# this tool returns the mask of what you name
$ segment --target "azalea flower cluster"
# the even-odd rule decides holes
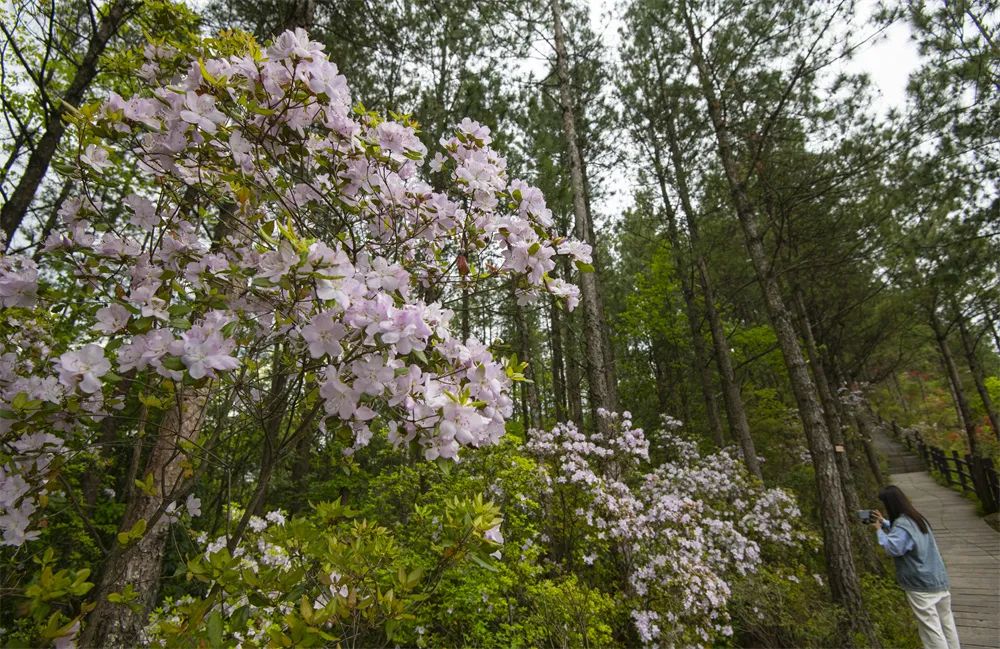
[[[639,470],[649,458],[649,444],[642,430],[633,427],[629,413],[602,413],[608,433],[584,434],[572,424],[559,424],[549,431],[531,431],[527,448],[546,467],[550,500],[556,500],[560,491],[571,490],[584,501],[577,512],[586,524],[586,563],[591,566],[600,560],[589,548],[613,547],[617,565],[624,565],[623,588],[634,600],[632,616],[639,637],[646,646],[709,645],[718,638],[732,634],[727,608],[733,579],[754,571],[762,562],[762,545],[790,546],[805,539],[796,524],[800,513],[793,498],[780,489],[765,489],[747,474],[735,450],[727,449],[702,457],[694,444],[675,433],[676,419],[664,422],[672,428],[660,430],[653,436],[671,459],[646,473]]]
[[[40,532],[28,530],[32,515],[38,509],[38,502],[31,488],[32,483],[43,481],[49,466],[56,457],[65,452],[63,441],[58,437],[48,433],[36,432],[24,435],[10,446],[13,452],[11,460],[0,467],[0,530],[2,534],[0,545],[19,546],[26,542],[38,538]]]
[[[20,350],[20,354],[0,348],[0,409],[7,411],[0,416],[0,536],[0,545],[19,546],[40,536],[38,530],[29,530],[33,517],[47,498],[52,483],[49,479],[50,469],[57,458],[69,454],[64,438],[53,433],[65,434],[72,431],[74,421],[81,416],[95,421],[102,418],[104,405],[100,396],[86,395],[74,400],[74,413],[63,408],[72,387],[81,377],[69,371],[59,372],[50,367],[39,367],[38,359],[52,355],[51,346],[32,324],[12,317],[7,321],[12,327],[8,347]],[[47,431],[15,422],[16,418],[27,419],[46,408],[49,412]]]
[[[233,631],[231,640],[235,646],[262,646],[268,643],[268,630],[294,609],[293,603],[286,600],[286,593],[281,590],[282,581],[291,578],[300,579],[291,572],[302,567],[294,566],[288,549],[285,513],[275,509],[263,517],[251,516],[248,531],[242,543],[230,553],[226,536],[220,536],[209,542],[205,533],[198,534],[194,541],[203,548],[201,555],[189,562],[189,566],[197,570],[194,574],[201,576],[225,569],[248,572],[254,575],[266,575],[271,589],[264,589],[251,600],[246,590],[232,593],[218,604],[219,611],[228,619],[238,611],[245,621],[243,629]],[[188,595],[174,600],[169,600],[151,616],[144,640],[149,646],[165,646],[166,638],[184,628],[187,612],[198,603],[196,599]],[[345,602],[349,594],[348,587],[335,572],[328,575],[329,583],[322,586],[317,585],[318,593],[313,602],[315,608],[321,609],[340,597]]]
[[[281,34],[270,48],[195,60],[167,48],[148,46],[142,75],[149,87],[128,99],[117,95],[76,115],[79,195],[69,197],[60,211],[61,222],[44,243],[40,262],[53,273],[40,273],[36,263],[24,255],[0,256],[0,303],[9,319],[14,309],[43,311],[53,306],[54,287],[71,297],[73,319],[87,326],[70,349],[53,343],[37,363],[26,363],[26,346],[11,335],[0,341],[6,368],[0,377],[0,431],[17,437],[32,429],[82,435],[130,396],[108,388],[125,377],[141,377],[145,386],[212,381],[216,399],[241,382],[269,381],[268,372],[303,373],[321,404],[320,428],[353,440],[349,453],[383,430],[395,444],[418,443],[427,459],[456,459],[462,447],[496,443],[513,408],[508,389],[519,373],[479,341],[454,337],[447,303],[462,285],[501,274],[512,275],[522,302],[550,292],[572,309],[579,297],[575,286],[549,276],[558,255],[568,255],[583,269],[590,261],[589,246],[551,233],[552,217],[539,190],[507,175],[505,159],[490,147],[490,128],[466,119],[443,141],[430,166],[447,188],[439,192],[420,177],[427,151],[408,117],[388,119],[352,105],[346,79],[303,30]],[[20,393],[47,406],[33,409],[10,409]],[[124,165],[137,167],[139,176],[122,179],[114,171]],[[26,494],[4,496],[13,508]],[[16,462],[3,470],[22,475]],[[11,539],[26,538],[21,526]]]

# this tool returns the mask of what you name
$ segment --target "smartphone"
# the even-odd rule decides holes
[[[871,524],[875,522],[873,514],[873,510],[858,510],[857,514],[859,521],[863,524]]]

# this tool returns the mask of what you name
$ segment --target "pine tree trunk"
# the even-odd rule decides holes
[[[710,433],[717,446],[722,447],[724,443],[722,426],[704,340],[701,330],[701,319],[695,297],[691,276],[691,269],[688,256],[683,254],[684,243],[681,239],[678,228],[676,211],[669,197],[664,169],[660,161],[659,146],[654,135],[651,140],[654,153],[653,158],[654,167],[667,220],[667,229],[674,263],[681,286],[681,291],[685,306],[685,312],[692,343],[696,372],[699,377]]]
[[[520,385],[525,393],[528,410],[526,420],[532,428],[541,429],[541,408],[537,389],[534,356],[531,350],[531,340],[522,306],[518,304],[513,283],[510,286],[511,299],[513,307],[513,316],[519,350],[519,361],[527,363],[523,376],[528,380]]]
[[[574,326],[574,316],[567,312],[561,320],[563,333],[562,338],[565,342],[564,351],[564,358],[565,376],[568,411],[570,419],[582,430],[584,426],[582,396],[583,390],[578,355],[579,347]]]
[[[992,335],[995,348],[1000,352],[1000,330],[997,326],[995,321],[992,316],[990,310],[989,305],[984,305],[983,314],[984,312],[984,318]]]
[[[550,296],[549,300],[550,318],[550,346],[552,361],[552,378],[554,407],[556,421],[561,422],[566,419],[566,384],[563,352],[562,329],[561,318],[556,300]]]
[[[283,26],[285,30],[293,30],[297,28],[302,28],[308,31],[313,28],[315,11],[315,0],[292,0],[286,4],[288,13]]]
[[[938,340],[939,352],[941,359],[942,367],[945,372],[950,394],[955,411],[955,415],[959,426],[963,431],[967,431],[970,427],[967,417],[969,414],[967,409],[963,408],[964,394],[959,394],[960,387],[956,381],[961,379],[953,378],[951,367],[954,363],[951,353],[946,340],[943,342]],[[956,369],[953,377],[958,377]]]
[[[747,249],[765,297],[766,306],[780,345],[812,458],[815,475],[823,534],[825,556],[834,600],[845,607],[849,629],[862,634],[873,648],[880,646],[873,625],[863,602],[860,583],[854,563],[849,520],[846,513],[835,456],[823,418],[822,410],[788,311],[780,292],[777,279],[772,273],[754,208],[739,173],[730,133],[712,84],[712,78],[701,51],[701,44],[686,6],[682,0],[681,6],[695,64],[715,135],[718,155],[729,187],[732,200],[743,231]],[[852,634],[847,633],[844,639],[850,644]]]
[[[978,445],[975,434],[975,427],[958,371],[947,340],[947,333],[938,318],[936,313],[931,312],[931,324],[945,367],[951,385],[957,411],[964,428],[972,461],[970,471],[976,492],[982,504],[984,513],[989,514],[996,512],[998,508],[995,495],[989,487],[981,460],[980,462]]]
[[[17,185],[0,210],[0,228],[6,236],[5,250],[10,246],[14,236],[28,212],[30,206],[55,154],[66,127],[63,118],[66,105],[74,108],[80,105],[88,88],[97,74],[99,61],[109,42],[129,16],[136,3],[132,0],[114,0],[100,21],[73,77],[61,98],[55,98],[54,106],[45,116],[45,131],[34,147],[25,165],[23,173]]]
[[[874,478],[879,486],[884,486],[886,482],[881,472],[881,468],[878,454],[873,444],[871,434],[872,430],[866,413],[859,409],[855,417],[855,423],[858,429],[865,453],[869,468]]]
[[[587,216],[587,237],[585,241],[592,246],[597,310],[601,333],[605,381],[608,394],[608,401],[612,410],[617,409],[618,403],[617,376],[615,350],[612,343],[610,323],[607,316],[602,285],[602,269],[606,268],[601,249],[596,244],[597,238],[594,226],[589,177],[587,169],[586,157],[580,154],[581,173],[583,184],[584,203]],[[582,152],[584,148],[582,139],[578,133],[577,150]]]
[[[904,397],[898,377],[897,372],[891,372],[891,385],[895,396],[902,410],[905,414],[909,415],[910,411],[909,405]]]
[[[796,290],[795,300],[799,313],[801,328],[812,373],[823,409],[824,418],[834,449],[843,492],[847,519],[851,520],[855,512],[862,509],[854,468],[851,461],[851,453],[844,434],[844,427],[840,417],[838,401],[831,388],[826,368],[816,342],[810,318],[801,291]],[[861,551],[861,555],[867,568],[876,572],[882,572],[882,568],[872,536],[866,528],[862,527],[852,527],[855,542]],[[868,435],[862,435],[862,442],[869,463],[871,466],[873,449]],[[881,483],[876,457],[874,471],[877,480]]]
[[[118,436],[118,428],[124,419],[119,416],[111,415],[104,418],[100,423],[100,436],[98,444],[97,455],[81,477],[80,481],[86,510],[91,511],[96,504],[98,497],[98,492],[102,478],[107,473]],[[115,388],[115,399],[124,399],[131,390],[136,372],[131,370],[123,374],[122,380]]]
[[[578,148],[569,65],[562,23],[561,0],[551,0],[561,104],[563,137],[569,159],[575,221],[575,236],[582,241],[589,241],[590,218],[586,205],[582,159]],[[608,383],[607,352],[604,345],[603,323],[596,273],[580,273],[580,286],[584,320],[584,335],[589,385],[592,409],[601,408],[615,410],[611,390]],[[603,427],[602,419],[598,417],[597,426]]]
[[[157,595],[170,522],[163,514],[166,507],[180,498],[187,492],[189,480],[184,467],[187,456],[181,448],[182,442],[194,442],[200,430],[208,395],[208,388],[185,387],[177,396],[177,402],[164,413],[154,445],[140,479],[152,476],[153,496],[139,489],[132,490],[119,531],[129,531],[140,519],[146,523],[146,531],[140,539],[127,546],[117,545],[105,562],[95,598],[96,606],[90,614],[80,642],[81,646],[122,647],[138,646],[141,633]],[[108,602],[107,595],[123,592],[129,585],[137,594],[137,612],[127,605]]]
[[[665,366],[659,346],[655,342],[651,345],[650,352],[650,361],[653,369],[655,389],[657,397],[657,402],[661,413],[668,413],[673,412],[670,397],[670,384],[668,374],[668,370]]]
[[[838,410],[827,377],[825,368],[816,343],[808,313],[800,291],[796,291],[795,301],[798,309],[803,337],[817,391],[823,407],[824,419],[834,448],[848,515],[861,508]]]
[[[706,314],[712,338],[715,357],[723,389],[725,407],[731,435],[735,438],[741,449],[744,461],[749,471],[760,479],[762,475],[744,404],[732,361],[730,347],[721,318],[715,304],[714,290],[705,257],[702,252],[698,223],[698,216],[692,203],[687,172],[681,151],[673,109],[666,114],[667,142],[673,166],[675,183],[681,208],[684,215],[694,253],[698,279],[704,297]],[[659,59],[656,58],[658,73],[662,77]]]
[[[983,371],[976,353],[976,343],[969,331],[964,317],[956,306],[960,336],[969,369],[995,435],[1000,440],[1000,420],[985,384],[985,379]]]
[[[881,471],[879,456],[872,439],[871,429],[867,424],[867,419],[863,416],[863,411],[859,410],[860,414],[854,413],[853,418],[858,432],[859,439],[866,457],[869,468],[877,485],[883,486],[887,483]],[[829,368],[836,385],[846,385],[846,379],[835,354],[831,353],[827,349],[826,360],[826,366]],[[847,421],[852,418],[851,414],[841,400],[837,398],[834,403],[837,408],[841,421]]]

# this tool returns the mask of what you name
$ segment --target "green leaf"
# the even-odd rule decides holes
[[[484,560],[475,553],[471,551],[468,556],[472,559],[473,562],[487,570],[494,573],[499,572],[497,568]]]
[[[407,575],[405,582],[406,586],[412,587],[416,585],[422,578],[424,574],[423,568],[417,567]]]
[[[20,411],[25,409],[27,404],[30,400],[28,394],[22,391],[17,393],[14,398],[11,402],[11,406],[14,411]]]
[[[185,367],[180,357],[174,356],[164,356],[161,361],[162,365],[167,369],[179,371],[183,371]]]
[[[157,396],[144,393],[140,393],[138,398],[140,402],[148,408],[155,409],[163,409],[163,401]]]
[[[146,519],[139,519],[132,527],[131,529],[125,532],[121,532],[117,534],[117,540],[122,545],[127,545],[133,540],[140,539],[146,530],[147,524]],[[152,473],[148,476],[152,479]],[[145,487],[145,483],[138,483],[141,484]]]
[[[217,82],[216,78],[210,74],[206,68],[203,60],[199,57],[198,62],[199,68],[204,79],[211,85]]]
[[[154,484],[153,474],[151,472],[146,475],[145,480],[140,480],[136,479],[134,482],[135,486],[142,490],[144,494],[150,497],[155,497],[157,494],[157,490]]]
[[[218,611],[214,611],[208,618],[207,623],[207,634],[210,645],[214,647],[219,647],[223,646],[223,624],[221,616]]]
[[[579,260],[576,260],[575,263],[576,266],[579,271],[584,272],[590,273],[596,271],[593,265],[583,262]]]
[[[307,624],[311,624],[313,616],[313,609],[307,595],[302,595],[300,602],[300,615]]]

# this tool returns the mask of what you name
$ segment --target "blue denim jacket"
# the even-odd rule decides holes
[[[894,558],[897,580],[904,590],[923,592],[940,592],[949,590],[949,583],[947,573],[931,529],[926,533],[921,532],[918,524],[905,515],[900,515],[892,524],[887,531],[879,530],[878,534],[879,542],[890,556]],[[889,526],[884,520],[883,526]]]

